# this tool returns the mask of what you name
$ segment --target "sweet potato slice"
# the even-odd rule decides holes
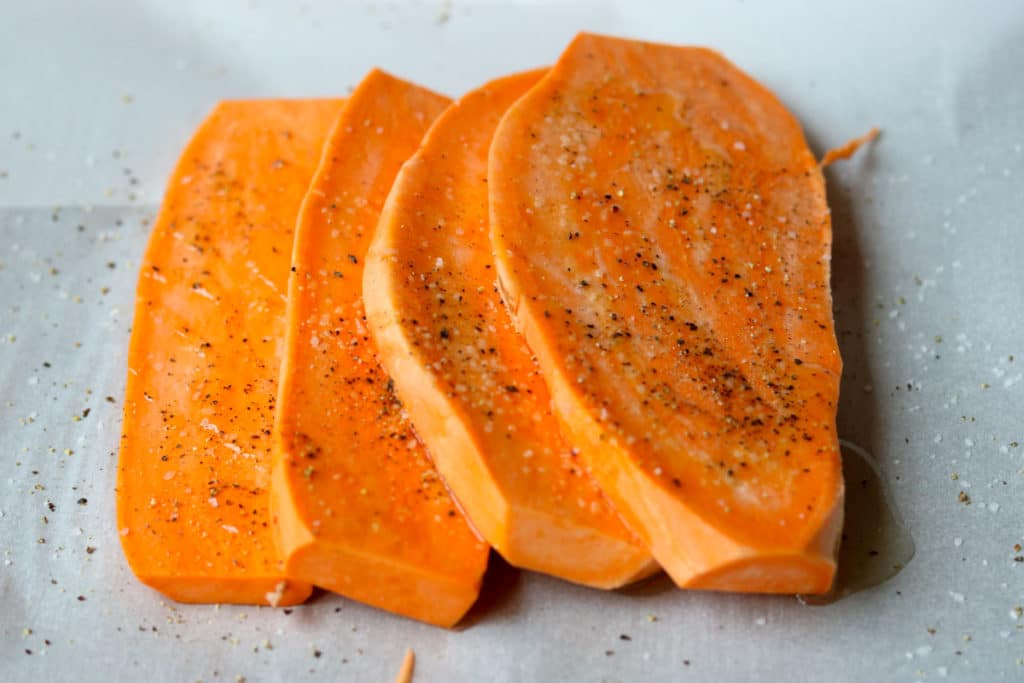
[[[713,51],[580,34],[546,77],[509,110],[496,131],[489,157],[491,236],[503,293],[540,364],[562,421],[609,497],[675,581],[682,587],[757,592],[825,592],[832,582],[842,518],[843,485],[835,424],[841,363],[833,328],[829,282],[831,230],[823,178],[796,122],[772,94]]]
[[[504,111],[543,75],[541,70],[498,79],[464,96],[434,123],[419,150],[402,168],[389,195],[367,257],[364,292],[369,325],[380,357],[439,471],[477,530],[512,564],[600,588],[618,587],[657,568],[644,546],[628,531],[583,469],[570,445],[562,438],[551,410],[549,394],[522,337],[517,333],[497,291],[488,231],[487,156],[492,135]]]
[[[221,102],[199,128],[174,170],[141,267],[129,354],[117,491],[118,523],[125,556],[139,579],[177,601],[292,604],[306,599],[310,585],[285,579],[270,524],[269,497],[272,425],[285,316],[287,276],[296,214],[318,161],[323,141],[342,104],[340,100]]]
[[[385,198],[402,163],[415,151],[429,125],[451,101],[443,97],[375,70],[361,82],[344,106],[324,148],[322,162],[310,186],[299,217],[288,292],[288,325],[275,431],[273,507],[288,575],[384,609],[445,627],[454,624],[475,601],[490,548],[475,535],[449,495],[412,428],[390,380],[375,359],[376,351],[365,322],[362,294],[364,258]]]

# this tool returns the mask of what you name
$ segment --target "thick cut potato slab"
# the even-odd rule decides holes
[[[562,422],[606,493],[673,579],[682,587],[756,592],[821,593],[832,584],[843,509],[843,486],[835,421],[841,365],[832,319],[830,285],[831,229],[823,178],[795,119],[771,93],[713,51],[582,34],[573,41],[547,76],[507,112],[494,136],[489,161],[491,233],[499,279],[517,324],[537,356]]]
[[[487,544],[476,537],[439,478],[413,428],[386,372],[377,364],[375,347],[365,321],[362,284],[365,255],[385,199],[401,164],[415,151],[428,127],[450,100],[379,71],[370,72],[348,99],[324,147],[321,164],[311,184],[299,217],[288,294],[288,325],[275,431],[276,457],[272,502],[288,575],[380,608],[438,625],[452,626],[476,600],[489,551]]]
[[[311,589],[307,583],[286,580],[270,524],[269,499],[272,427],[285,321],[287,279],[296,213],[315,169],[326,134],[342,105],[340,100],[225,101],[216,107],[187,146],[173,174],[141,267],[130,347],[117,487],[118,526],[128,563],[141,581],[182,602],[291,604],[305,600]]]
[[[492,134],[505,110],[544,75],[540,70],[495,80],[461,98],[434,123],[416,154],[404,165],[387,200],[367,260],[364,284],[368,321],[382,361],[442,475],[481,534],[512,564],[603,589],[622,585],[657,569],[645,547],[627,530],[582,467],[570,444],[563,439],[551,410],[549,394],[523,338],[517,333],[496,289],[488,229],[487,158]]]

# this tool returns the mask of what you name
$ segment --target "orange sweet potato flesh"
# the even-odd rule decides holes
[[[386,610],[438,625],[452,626],[475,601],[490,548],[477,538],[439,478],[393,390],[392,382],[375,360],[376,351],[365,321],[362,293],[364,258],[385,198],[402,163],[415,151],[428,127],[451,100],[375,70],[362,81],[345,104],[323,150],[322,162],[311,184],[298,221],[288,293],[288,325],[275,431],[275,461],[272,492],[273,508],[288,575]]]
[[[464,96],[434,123],[416,154],[402,168],[389,195],[367,257],[364,292],[369,325],[383,366],[387,369],[439,471],[482,536],[512,564],[604,589],[620,586],[657,569],[645,547],[628,531],[584,470],[569,443],[561,437],[546,387],[523,338],[517,333],[497,291],[488,229],[487,158],[492,135],[504,111],[539,80],[545,71],[534,71],[498,79]]]
[[[841,363],[833,328],[829,285],[831,229],[823,179],[796,121],[771,93],[714,52],[581,34],[570,45],[549,74],[507,112],[494,136],[489,161],[492,242],[503,293],[540,364],[565,429],[579,445],[601,487],[678,585],[692,588],[775,593],[820,593],[831,587],[842,520],[843,486],[835,422]]]
[[[303,195],[317,165],[323,141],[341,105],[341,100],[227,101],[217,106],[187,146],[172,176],[141,267],[130,347],[118,476],[117,513],[122,545],[133,572],[145,583],[178,601],[290,605],[305,600],[311,589],[307,583],[286,580],[270,524],[269,501],[272,426],[285,317],[287,277],[295,220]]]

